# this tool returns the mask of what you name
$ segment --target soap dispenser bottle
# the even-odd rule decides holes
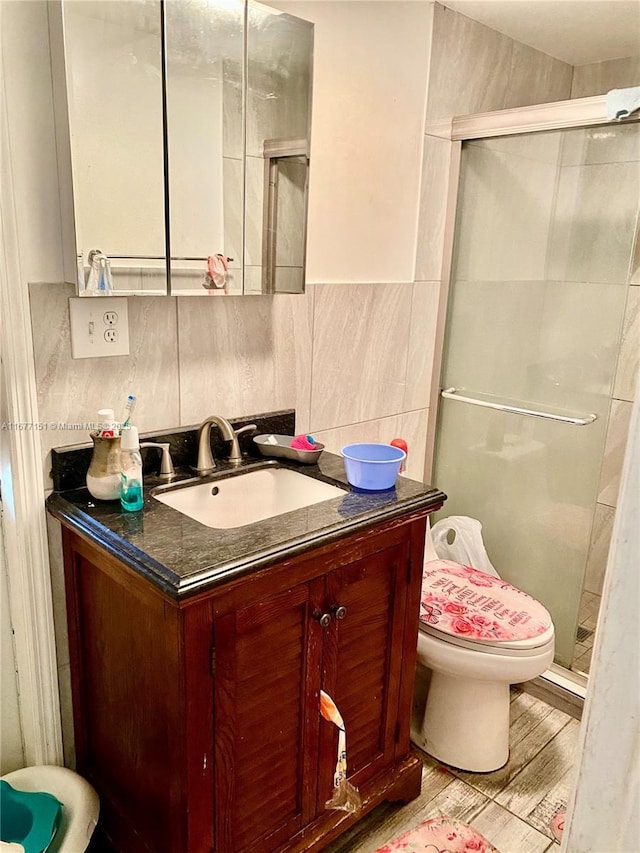
[[[142,461],[140,453],[138,430],[136,426],[130,426],[122,430],[121,437],[121,467],[120,500],[122,508],[127,511],[137,511],[143,507],[142,470]]]

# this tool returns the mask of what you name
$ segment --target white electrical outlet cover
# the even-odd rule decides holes
[[[71,297],[69,301],[72,359],[84,358],[129,355],[128,301],[126,297]]]

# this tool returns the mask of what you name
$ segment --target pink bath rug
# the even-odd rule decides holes
[[[500,853],[486,839],[469,825],[444,816],[439,818],[430,819],[377,849],[374,853],[395,853],[399,851],[403,853]]]
[[[563,839],[562,838],[566,816],[566,810],[561,810],[554,815],[550,822],[550,826],[555,839],[559,842]]]

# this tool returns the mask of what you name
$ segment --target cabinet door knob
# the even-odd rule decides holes
[[[312,617],[318,621],[321,627],[326,628],[329,626],[332,619],[331,613],[321,613],[320,611],[316,611]]]
[[[347,614],[347,610],[345,606],[340,605],[336,605],[331,608],[333,614],[336,620],[341,620],[345,618]]]

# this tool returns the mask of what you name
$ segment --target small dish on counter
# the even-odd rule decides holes
[[[324,448],[323,444],[317,443],[315,450],[301,450],[293,448],[290,445],[294,436],[288,435],[262,434],[254,437],[253,440],[262,455],[268,457],[284,458],[299,462],[303,464],[316,464]]]

